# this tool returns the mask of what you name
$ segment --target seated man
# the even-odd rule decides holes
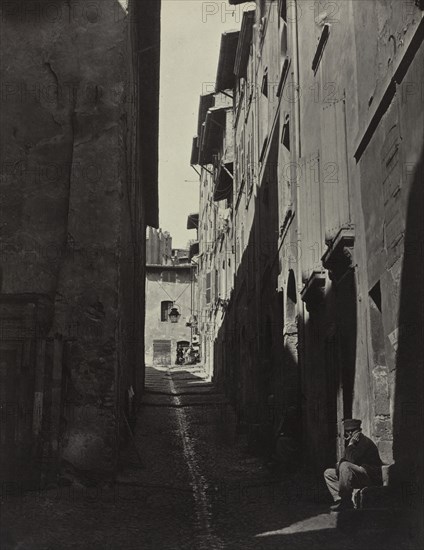
[[[343,421],[344,429],[344,437],[347,443],[344,455],[337,464],[335,469],[330,468],[324,471],[324,478],[328,488],[335,502],[330,508],[334,511],[353,508],[352,495],[354,489],[359,489],[373,485],[382,485],[382,479],[381,468],[382,464],[377,447],[371,439],[362,434],[361,425],[361,420],[353,419],[348,419]]]

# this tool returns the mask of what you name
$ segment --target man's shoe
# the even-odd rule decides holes
[[[342,501],[340,500],[342,499],[339,499],[335,501],[333,505],[330,506],[330,510],[333,511],[337,511]]]
[[[340,500],[336,501],[334,505],[330,506],[330,510],[336,512],[337,512],[354,509],[353,502],[349,499],[350,500],[345,499],[347,500]]]

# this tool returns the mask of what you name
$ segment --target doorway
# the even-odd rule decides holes
[[[153,365],[160,365],[171,366],[171,340],[153,340]]]

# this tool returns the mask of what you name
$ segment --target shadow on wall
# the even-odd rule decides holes
[[[213,380],[218,386],[223,388],[236,410],[239,435],[246,438],[247,450],[253,454],[271,456],[275,451],[280,432],[284,432],[285,436],[296,439],[296,450],[301,444],[300,397],[300,374],[297,358],[297,328],[294,304],[292,313],[288,307],[287,319],[284,319],[283,294],[278,288],[278,278],[280,269],[277,157],[278,141],[274,138],[262,176],[262,183],[256,190],[243,188],[239,189],[238,225],[248,222],[249,216],[244,214],[246,208],[253,211],[253,218],[246,248],[240,242],[236,248],[241,254],[236,274],[231,300],[214,344],[215,367]],[[243,240],[243,230],[239,229],[240,239]],[[295,287],[292,301],[297,299]]]
[[[304,434],[303,440],[305,460],[317,475],[321,475],[323,469],[337,462],[337,451],[343,452],[344,443],[339,434],[340,419],[352,417],[355,374],[356,370],[357,310],[357,293],[354,269],[342,267],[344,259],[340,259],[341,267],[335,265],[335,272],[342,273],[336,280],[335,276],[326,292],[308,297],[306,305],[310,314],[302,329],[301,347],[302,351],[300,356],[302,377],[302,409],[304,420],[303,428]]]
[[[395,464],[394,469],[395,480],[401,484],[403,501],[406,506],[410,507],[420,524],[420,535],[423,536],[423,438],[423,378],[424,374],[423,363],[423,314],[424,302],[423,289],[424,281],[423,258],[423,238],[424,220],[423,211],[424,147],[412,180],[408,201],[405,236],[405,248],[400,293],[398,346],[397,353],[393,425],[394,438],[393,451]]]
[[[95,2],[70,2],[65,0],[0,2],[1,45],[4,52],[12,53],[15,63],[3,69],[13,91],[2,103],[1,145],[5,142],[6,165],[23,167],[18,170],[11,169],[3,183],[6,221],[2,231],[2,243],[13,245],[11,250],[17,259],[1,257],[4,278],[0,296],[15,300],[11,317],[18,319],[20,296],[42,300],[47,295],[54,305],[49,311],[48,319],[25,339],[29,365],[39,364],[37,387],[31,380],[31,399],[25,400],[15,381],[21,356],[11,348],[8,358],[7,383],[1,384],[1,402],[16,402],[23,411],[32,432],[24,442],[32,451],[23,453],[26,462],[16,479],[21,479],[37,467],[53,470],[62,458],[78,472],[93,472],[109,477],[116,470],[119,429],[126,430],[123,413],[129,388],[141,389],[143,378],[143,344],[144,288],[133,283],[144,279],[142,238],[145,223],[155,224],[155,186],[157,182],[157,138],[159,58],[159,1],[129,2],[129,15],[118,0]],[[11,456],[12,442],[20,438],[18,420],[8,427],[7,457]],[[142,125],[152,137],[136,145],[136,131]],[[97,168],[98,178],[80,176],[85,167]],[[115,169],[121,171],[123,184],[118,187]],[[49,342],[55,334],[53,352],[49,353]],[[20,158],[27,148],[24,165]],[[26,377],[33,372],[25,365]],[[114,196],[117,190],[121,191],[119,200]],[[31,422],[35,410],[37,423]]]
[[[282,294],[278,292],[279,258],[279,230],[277,190],[278,174],[273,171],[275,151],[271,149],[269,167],[257,192],[250,200],[254,200],[254,218],[248,242],[237,269],[232,297],[215,342],[215,357],[220,361],[215,364],[214,382],[223,387],[236,408],[240,427],[248,431],[248,439],[252,440],[251,448],[261,449],[262,453],[272,452],[278,430],[290,408],[297,409],[294,429],[303,448],[302,461],[314,464],[321,477],[323,468],[336,461],[336,450],[344,443],[338,439],[337,419],[352,416],[356,358],[357,318],[357,294],[354,270],[345,266],[345,257],[340,258],[340,265],[334,265],[335,277],[327,293],[313,297],[308,321],[300,328],[297,320],[289,308],[295,309],[294,301],[298,299],[293,272],[285,289],[287,309],[284,314]],[[246,199],[242,192],[240,206],[243,210]]]

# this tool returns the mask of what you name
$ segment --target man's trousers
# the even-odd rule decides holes
[[[366,471],[362,466],[358,466],[352,463],[345,461],[340,464],[338,477],[336,473],[336,470],[332,468],[325,470],[324,477],[328,488],[335,501],[348,499],[352,498],[353,489],[360,489],[372,485],[372,481]]]

